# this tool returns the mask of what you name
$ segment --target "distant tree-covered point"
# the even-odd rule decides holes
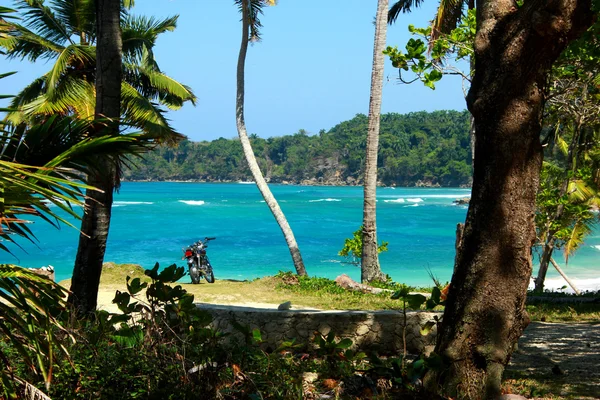
[[[381,116],[378,170],[380,184],[390,186],[468,186],[471,182],[471,165],[469,131],[469,113],[465,111],[436,111],[404,114],[390,113]],[[250,139],[260,166],[267,180],[273,183],[338,185],[362,185],[365,157],[368,117],[358,113],[353,119],[340,123],[328,131],[322,130],[317,135],[310,135],[302,129],[295,134],[264,139],[252,134]],[[220,139],[200,142],[183,141],[175,148],[160,146],[124,171],[124,179],[135,181],[167,181],[171,180],[216,182],[249,181],[251,177],[238,139]]]

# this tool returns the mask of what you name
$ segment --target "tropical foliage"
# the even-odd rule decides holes
[[[410,186],[417,184],[449,186],[469,185],[471,176],[469,130],[469,112],[445,111],[420,112],[403,115],[392,113],[382,115],[378,164],[378,177],[380,182],[387,185]],[[340,123],[327,132],[323,130],[316,135],[310,135],[303,129],[294,134],[264,139],[252,134],[250,138],[259,163],[271,182],[284,182],[301,183],[305,181],[327,184],[355,184],[361,181],[364,164],[368,118],[361,113],[351,120]],[[149,153],[134,167],[124,172],[125,179],[136,180],[175,180],[246,181],[251,179],[238,140],[221,138],[210,142],[181,142],[177,148],[160,147]]]
[[[9,58],[24,59],[34,62],[41,60],[50,60],[54,62],[49,72],[36,79],[19,93],[11,103],[12,111],[6,119],[15,125],[25,122],[33,122],[55,114],[76,115],[81,119],[93,118],[95,105],[96,32],[94,2],[90,0],[77,0],[53,2],[48,5],[41,0],[17,0],[15,4],[23,23],[7,22],[8,34],[0,37],[0,48],[4,49]],[[122,93],[121,97],[123,120],[125,124],[139,129],[155,138],[172,142],[182,138],[170,126],[164,115],[166,108],[173,110],[180,108],[186,100],[194,103],[196,99],[190,88],[169,77],[161,71],[154,56],[153,49],[159,35],[176,29],[177,16],[161,19],[134,16],[125,7],[122,12],[123,64]]]
[[[339,255],[348,259],[349,259],[351,264],[358,265],[360,264],[360,259],[362,258],[363,250],[363,228],[362,226],[353,233],[353,237],[345,239],[343,248],[339,251]],[[379,253],[387,251],[389,242],[382,241],[380,245],[377,246],[377,253]]]

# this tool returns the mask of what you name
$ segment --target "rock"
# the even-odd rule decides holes
[[[287,302],[282,303],[278,306],[278,310],[282,311],[291,309],[292,305],[291,301],[287,301]]]
[[[497,398],[497,400],[527,400],[527,398],[520,395],[512,394],[504,394]]]
[[[47,265],[49,266],[44,266],[40,268],[29,268],[29,271],[34,273],[40,276],[47,278],[52,281],[55,281],[55,276],[54,267],[51,265]]]
[[[320,376],[316,373],[312,372],[304,372],[302,376],[302,381],[307,383],[311,383],[315,382],[318,378]]]
[[[462,197],[464,198],[460,198],[453,201],[453,204],[458,205],[468,205],[470,201],[470,197]]]
[[[377,294],[387,291],[391,291],[386,289],[376,288],[363,284],[353,281],[347,274],[342,274],[335,279],[336,284],[344,289],[361,291],[366,292]]]

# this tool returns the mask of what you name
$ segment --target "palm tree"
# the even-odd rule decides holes
[[[154,57],[153,49],[159,34],[176,29],[177,16],[162,20],[133,16],[119,5],[117,13],[122,20],[111,18],[113,36],[107,36],[104,24],[96,29],[96,23],[104,23],[101,18],[113,3],[100,4],[90,0],[72,0],[54,3],[47,8],[41,0],[19,0],[18,5],[26,24],[9,23],[10,35],[0,38],[0,47],[6,49],[8,57],[35,61],[41,58],[56,59],[52,69],[29,85],[12,100],[11,107],[17,111],[10,112],[6,120],[13,125],[34,124],[45,120],[51,115],[74,115],[81,119],[88,119],[97,116],[107,117],[106,125],[113,131],[118,131],[118,121],[130,127],[141,129],[147,137],[159,142],[175,143],[184,137],[172,129],[164,116],[165,108],[178,109],[187,101],[195,103],[196,98],[191,89],[162,73]],[[74,270],[72,302],[85,312],[95,309],[99,278],[109,226],[113,190],[119,186],[120,164],[119,160],[103,164],[102,174],[94,174],[88,178],[104,191],[89,193],[89,207],[82,225],[82,233]],[[100,49],[95,48],[96,39],[101,38],[99,45],[113,43],[118,32],[122,37],[122,43],[116,44],[122,56],[111,55],[114,71],[106,70]],[[98,132],[105,132],[104,127],[98,126]],[[113,101],[120,98],[120,105]],[[103,73],[111,79],[103,79]]]
[[[366,160],[364,182],[363,228],[362,235],[363,247],[361,265],[361,282],[366,283],[376,280],[383,280],[383,275],[379,266],[376,221],[377,160],[379,140],[381,103],[383,83],[384,61],[383,53],[386,43],[386,39],[388,0],[378,0],[373,56],[369,113],[369,122],[367,138]]]
[[[0,124],[0,191],[0,251],[11,253],[9,244],[19,246],[18,239],[35,241],[35,236],[31,228],[34,216],[56,226],[59,221],[71,226],[63,217],[64,213],[79,219],[78,213],[73,211],[73,206],[84,206],[82,190],[94,189],[78,181],[80,176],[98,169],[97,156],[101,155],[109,159],[143,150],[138,135],[118,135],[90,137],[94,126],[90,121],[76,120],[70,117],[52,116],[46,121],[30,128],[23,125],[17,127]],[[53,349],[57,347],[54,334],[61,326],[57,317],[65,308],[64,298],[66,290],[43,277],[12,264],[0,264],[0,336],[10,342],[27,366],[43,379],[48,389],[52,377]],[[18,387],[27,386],[28,390],[38,391],[34,386],[15,377],[11,366],[12,360],[0,350],[0,376],[3,398],[18,398]],[[62,336],[69,336],[64,330]]]
[[[262,12],[263,5],[274,5],[276,0],[235,0],[242,15],[242,37],[237,67],[236,125],[245,156],[250,169],[258,188],[280,227],[287,243],[296,270],[299,275],[307,275],[299,248],[289,224],[278,203],[269,188],[261,172],[248,137],[244,117],[244,91],[245,61],[249,40],[256,41],[260,39],[260,30],[261,25],[258,17]]]
[[[118,181],[118,166],[108,160],[102,158],[102,172],[88,175],[88,182],[103,191],[88,191],[86,197],[86,206],[83,218],[71,284],[70,304],[83,313],[93,312],[96,308],[98,291],[110,225],[114,188]],[[118,135],[121,104],[122,47],[120,27],[120,18],[121,4],[120,0],[96,0],[96,17],[98,41],[96,49],[96,95],[95,114],[97,118],[108,118],[108,131],[113,135]]]
[[[456,28],[462,17],[465,6],[469,9],[472,9],[476,6],[474,0],[440,0],[435,16],[431,23],[432,29],[432,40],[434,40],[441,34],[447,34]],[[406,13],[411,12],[413,8],[418,7],[422,4],[423,0],[400,0],[393,4],[388,13],[388,24],[394,24],[400,13]]]
[[[15,96],[10,106],[15,110],[8,115],[7,121],[13,124],[35,121],[55,114],[76,115],[80,118],[93,118],[95,107],[96,52],[95,45],[98,37],[95,26],[96,14],[93,7],[96,2],[89,0],[74,0],[55,2],[48,8],[42,0],[18,0],[17,4],[24,24],[9,22],[10,35],[0,38],[0,47],[5,49],[9,58],[27,59],[33,62],[44,59],[55,60],[50,71],[35,80]],[[195,103],[196,98],[190,88],[169,77],[161,71],[154,57],[153,49],[159,34],[175,30],[178,16],[160,19],[132,16],[127,9],[121,9],[123,68],[121,88],[122,122],[130,126],[135,127],[158,139],[173,143],[184,137],[172,129],[164,116],[165,108],[172,110],[180,109],[185,101]]]

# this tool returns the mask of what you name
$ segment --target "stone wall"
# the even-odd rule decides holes
[[[261,332],[264,346],[274,349],[284,341],[296,339],[296,343],[312,345],[312,340],[316,331],[326,336],[329,332],[334,332],[337,339],[349,338],[353,341],[355,350],[374,350],[384,354],[403,352],[403,334],[404,318],[400,311],[338,311],[292,310],[281,311],[277,310],[224,305],[198,304],[199,307],[211,313],[213,317],[212,328],[229,333],[243,342],[243,336],[231,326],[233,321],[253,329],[258,328]],[[408,312],[406,333],[407,349],[408,353],[418,353],[431,350],[434,343],[436,331],[434,327],[430,333],[425,336],[421,335],[420,329],[437,314],[428,312]]]

